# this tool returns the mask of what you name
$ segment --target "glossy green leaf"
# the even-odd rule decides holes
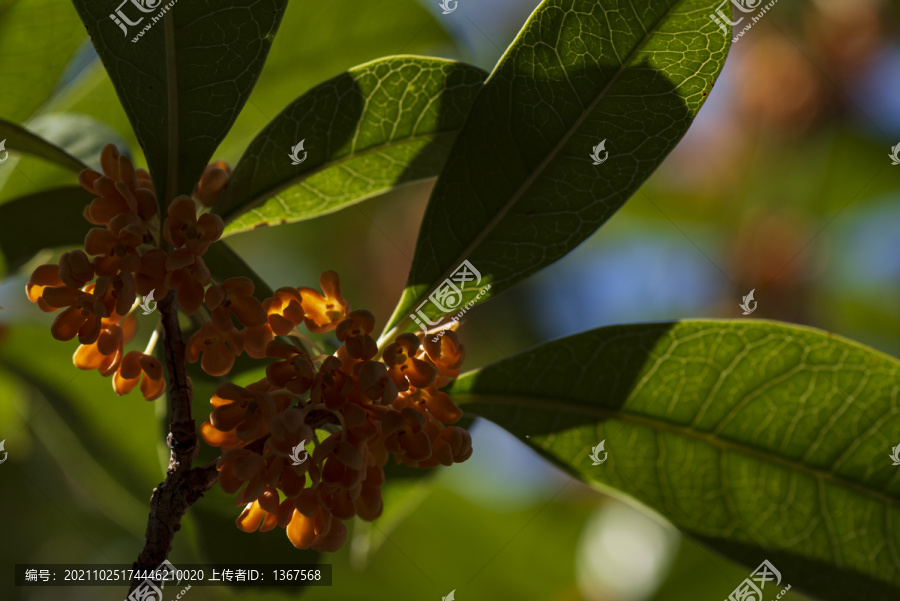
[[[293,2],[289,4],[263,71],[246,107],[215,156],[234,162],[241,156],[253,138],[289,103],[299,95],[355,66],[386,56],[405,54],[434,54],[435,47],[452,45],[452,40],[433,15],[426,10],[418,0],[380,0],[374,3],[355,0],[329,0],[325,2]]]
[[[435,177],[443,166],[448,150],[487,74],[477,68],[451,61],[406,56],[386,58],[353,69],[317,86],[293,102],[258,135],[236,167],[227,187],[215,208],[230,224],[226,231],[231,233],[266,225],[297,221],[332,212],[396,186]],[[291,158],[292,149],[303,140],[305,149],[297,151],[298,165]]]
[[[60,187],[77,185],[76,173],[86,166],[100,170],[100,153],[106,144],[113,143],[127,155],[130,151],[128,144],[113,130],[97,119],[83,115],[63,113],[40,114],[26,123],[27,131],[39,137],[33,142],[29,141],[26,146],[33,146],[31,154],[11,154],[9,161],[0,171],[0,203],[23,196]],[[20,135],[8,138],[7,149],[14,153],[20,150]]]
[[[6,151],[30,155],[43,159],[61,167],[77,173],[87,167],[82,161],[66,152],[66,151],[36,134],[22,127],[4,120],[0,119],[0,140],[6,140]]]
[[[0,117],[13,122],[21,122],[28,118],[50,98],[66,68],[76,51],[87,39],[70,0],[7,0],[0,3],[0,93]]]
[[[598,488],[620,491],[657,511],[681,529],[724,554],[754,569],[766,558],[783,574],[783,582],[828,599],[895,600],[900,592],[900,475],[889,458],[892,446],[900,444],[900,361],[860,345],[816,330],[762,321],[728,322],[700,321],[607,327],[551,342],[459,378],[449,393],[469,413],[495,421],[573,475]],[[594,466],[588,456],[592,447],[605,440],[606,463]]]
[[[201,1],[166,3],[161,0],[145,0],[139,4],[122,2],[121,7],[91,0],[73,0],[76,7],[109,74],[144,151],[159,195],[167,199],[181,193],[191,193],[214,150],[225,136],[250,94],[262,68],[286,5],[286,0],[227,0],[223,2]]]
[[[725,62],[729,41],[709,17],[718,0],[669,0],[639,4],[622,0],[545,0],[535,11],[483,87],[439,177],[424,218],[407,286],[388,327],[397,330],[414,329],[409,314],[419,309],[429,319],[445,313],[426,298],[467,259],[485,279],[466,282],[458,307],[474,299],[487,282],[491,283],[490,297],[567,254],[600,226],[638,189],[687,131]],[[603,164],[594,165],[590,155],[604,140],[606,151],[598,151]]]
[[[79,187],[67,187],[41,192],[14,200],[0,205],[0,247],[10,271],[18,269],[41,249],[72,245],[80,245],[91,226],[82,216],[84,207],[91,202],[94,196]]]

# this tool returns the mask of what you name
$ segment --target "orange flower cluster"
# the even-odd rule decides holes
[[[187,340],[186,357],[214,377],[227,375],[242,352],[256,359],[272,359],[264,379],[245,388],[227,382],[214,391],[210,418],[200,427],[203,440],[223,451],[217,465],[221,487],[245,507],[236,523],[243,532],[268,531],[280,525],[296,548],[336,551],[346,540],[345,521],[356,516],[371,521],[381,515],[384,468],[390,456],[404,465],[427,468],[466,461],[472,454],[471,435],[455,425],[463,413],[441,389],[458,376],[465,352],[454,332],[424,340],[413,334],[401,334],[380,353],[373,336],[375,317],[367,310],[354,310],[342,296],[338,274],[328,271],[320,277],[321,292],[308,287],[281,288],[263,302],[254,297],[254,283],[245,277],[234,277],[214,284],[202,257],[225,230],[222,219],[197,207],[213,205],[227,183],[231,170],[223,162],[209,164],[193,195],[174,198],[161,225],[152,179],[111,145],[102,150],[102,174],[88,169],[79,174],[80,185],[96,196],[83,213],[93,225],[82,248],[63,254],[58,264],[37,267],[27,285],[28,298],[46,312],[60,312],[50,329],[57,340],[78,339],[81,344],[74,355],[74,365],[112,377],[113,388],[121,396],[139,387],[147,401],[160,397],[166,388],[162,364],[151,355],[124,348],[136,336],[137,322],[133,315],[138,295],[163,299],[173,290],[180,309],[190,316],[202,310],[205,323]],[[334,332],[341,345],[333,356],[313,356],[288,341],[302,323],[312,334]],[[170,253],[159,246],[163,238],[171,247]]]
[[[228,383],[219,387],[211,400],[213,411],[200,430],[205,442],[224,451],[218,462],[219,483],[228,494],[237,493],[237,504],[245,506],[236,523],[244,532],[268,531],[282,526],[295,548],[335,551],[342,546],[348,533],[343,521],[356,516],[371,521],[382,513],[381,487],[385,481],[384,468],[391,454],[399,463],[426,468],[466,461],[473,452],[469,432],[455,425],[463,413],[441,389],[457,376],[465,353],[453,331],[434,344],[407,333],[386,347],[381,360],[374,359],[379,349],[371,336],[376,323],[370,311],[352,311],[341,295],[338,275],[328,271],[319,279],[324,293],[307,288],[281,288],[265,304],[264,324],[247,328],[261,341],[268,335],[284,335],[302,323],[313,332],[334,331],[342,344],[334,355],[311,357],[302,348],[274,339],[265,345],[266,356],[278,360],[267,366],[265,379],[244,388]],[[222,353],[240,351],[240,338],[218,338],[206,346]],[[256,317],[236,289],[229,310]],[[228,296],[228,292],[214,292],[213,303]],[[197,340],[211,341],[212,327]],[[319,442],[316,429],[330,433]]]
[[[163,298],[174,288],[182,309],[189,314],[195,313],[202,302],[205,287],[211,278],[201,257],[212,242],[218,240],[224,228],[221,218],[212,214],[197,215],[196,203],[186,195],[176,198],[169,207],[162,233],[175,250],[170,254],[158,248],[159,236],[158,204],[151,177],[147,171],[134,168],[132,162],[112,145],[106,145],[101,154],[102,174],[89,168],[80,173],[79,181],[83,188],[97,197],[83,211],[84,218],[95,226],[85,237],[84,248],[64,253],[57,265],[42,265],[36,269],[26,287],[28,298],[46,312],[60,312],[51,326],[51,334],[59,340],[67,341],[77,337],[81,345],[74,354],[73,362],[80,369],[97,370],[105,377],[113,376],[113,389],[122,396],[139,385],[146,400],[158,399],[166,388],[161,364],[153,357],[136,351],[125,354],[124,348],[135,336],[138,324],[132,315],[137,295],[147,296],[153,291],[156,298]],[[195,193],[212,202],[225,186],[220,174],[227,176],[227,166],[216,164],[209,166]]]

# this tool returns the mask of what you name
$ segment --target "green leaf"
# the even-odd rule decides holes
[[[128,155],[129,145],[116,133],[99,120],[83,115],[55,113],[41,115],[27,122],[28,130],[56,147],[56,153],[61,150],[69,156],[69,162],[64,166],[33,156],[11,156],[8,164],[12,168],[0,170],[0,203],[21,196],[55,188],[77,184],[78,180],[72,171],[79,171],[84,165],[100,171],[100,153],[106,145],[111,143]],[[6,148],[16,152],[18,138],[9,138]],[[75,163],[71,162],[72,158],[77,159]]]
[[[241,276],[249,278],[254,284],[254,295],[258,300],[262,301],[273,296],[273,290],[226,242],[220,241],[211,245],[203,258],[215,281],[221,282],[228,278]]]
[[[8,270],[12,271],[20,267],[39,251],[46,248],[81,244],[91,226],[83,217],[82,213],[85,206],[91,202],[94,196],[79,187],[67,187],[41,192],[14,200],[0,205],[0,248],[6,260]]]
[[[87,166],[100,171],[100,153],[106,144],[113,143],[124,153],[129,153],[129,146],[119,135],[97,119],[83,115],[54,113],[41,115],[27,122],[28,135],[39,136],[35,141],[28,140],[26,144],[33,153],[29,156],[11,155],[7,168],[0,169],[0,203],[22,196],[49,189],[77,184],[77,177],[72,174]],[[18,129],[17,134],[9,138],[6,147],[13,153],[20,150],[20,134]]]
[[[294,101],[259,134],[236,167],[215,209],[230,223],[226,231],[233,233],[264,225],[298,221],[334,211],[400,185],[435,177],[442,167],[451,144],[487,74],[477,68],[451,61],[407,56],[382,59],[355,68],[316,87]],[[290,156],[291,151],[302,139],[307,159],[295,166]]]
[[[0,92],[0,115],[9,121],[21,122],[28,118],[49,99],[76,50],[87,40],[76,13],[68,0],[8,0],[0,3]]]
[[[495,421],[574,476],[594,486],[620,491],[657,511],[681,529],[729,557],[754,568],[768,558],[789,583],[826,599],[862,598],[872,601],[896,599],[900,589],[900,495],[900,479],[888,456],[892,446],[900,443],[900,416],[896,407],[900,386],[900,361],[860,345],[816,330],[756,320],[737,323],[706,321],[618,326],[599,329],[552,342],[461,377],[448,392],[469,413]],[[587,457],[592,447],[604,440],[608,461],[595,467]]]
[[[143,154],[128,117],[117,96],[114,86],[100,60],[97,59],[84,68],[77,78],[65,85],[43,109],[40,113],[66,113],[92,117],[102,122],[121,139],[121,146],[129,149],[136,166],[146,168]]]
[[[6,140],[6,150],[38,157],[64,168],[77,173],[86,168],[85,164],[59,147],[30,131],[22,127],[4,120],[0,119],[0,140]]]
[[[123,3],[116,17],[123,24],[119,25],[110,16],[117,6],[91,0],[72,0],[108,72],[144,151],[159,195],[165,199],[163,206],[177,194],[190,194],[215,149],[224,138],[250,94],[262,68],[286,5],[286,0],[227,0],[223,2],[178,2],[170,9],[160,0],[146,0],[141,4],[154,7],[139,10],[136,3]]]
[[[432,54],[437,46],[451,46],[452,40],[433,15],[428,12],[418,0],[380,0],[376,2],[363,2],[359,0],[329,0],[325,2],[296,2],[289,4],[263,71],[249,101],[249,106],[242,113],[215,156],[234,162],[239,158],[249,143],[284,107],[301,93],[353,67],[382,57],[403,54]]]
[[[681,139],[701,107],[726,58],[729,40],[709,17],[718,4],[718,0],[670,0],[638,4],[624,0],[545,0],[533,13],[480,92],[435,187],[424,218],[407,286],[388,327],[393,333],[413,328],[409,314],[424,302],[423,314],[432,319],[444,313],[426,298],[467,259],[492,285],[489,298],[567,254],[606,221],[640,186]],[[592,149],[605,140],[609,157],[601,166],[592,165]],[[459,307],[477,296],[481,288],[472,281],[465,285]]]

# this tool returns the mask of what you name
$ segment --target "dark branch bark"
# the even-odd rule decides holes
[[[185,348],[178,321],[177,307],[173,292],[157,305],[161,315],[169,398],[172,416],[167,443],[170,449],[170,461],[165,480],[153,491],[144,547],[133,565],[135,570],[149,570],[158,568],[170,553],[175,533],[180,529],[182,516],[217,481],[218,475],[215,463],[191,469],[192,463],[199,453],[199,443],[195,422],[192,415],[192,389],[186,373]],[[129,590],[133,590],[142,582],[134,579]]]

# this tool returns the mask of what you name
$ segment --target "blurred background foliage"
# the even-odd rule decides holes
[[[782,0],[733,46],[722,77],[686,138],[642,189],[606,226],[568,257],[473,312],[461,331],[472,369],[546,340],[610,324],[695,317],[741,317],[737,302],[752,288],[760,305],[752,317],[777,319],[831,330],[896,356],[900,354],[900,203],[900,175],[885,155],[900,139],[900,4],[871,0]],[[720,558],[680,535],[662,520],[569,479],[491,423],[475,423],[473,459],[425,480],[396,479],[385,487],[386,514],[372,525],[357,522],[343,551],[322,560],[334,564],[334,587],[308,590],[307,599],[438,599],[455,589],[459,601],[507,599],[562,601],[670,601],[725,598],[750,571]],[[0,597],[26,601],[122,599],[125,588],[14,588],[10,566],[16,563],[100,562],[130,564],[140,548],[152,488],[162,479],[167,459],[164,404],[113,395],[108,379],[71,367],[74,345],[51,340],[48,318],[24,300],[24,283],[34,266],[51,258],[49,251],[17,272],[6,272],[0,256],[0,434],[10,458],[0,466]],[[254,134],[294,98],[315,84],[353,66],[388,54],[423,54],[453,58],[490,70],[538,2],[534,0],[461,1],[456,12],[443,16],[436,0],[331,0],[321,3],[291,3],[256,90],[216,156],[234,163]],[[92,164],[103,144],[113,141],[145,164],[127,120],[68,0],[0,0],[0,117],[23,124]],[[313,285],[326,268],[340,272],[350,304],[371,309],[383,324],[403,289],[431,183],[404,188],[315,220],[235,235],[227,240],[271,286]],[[232,500],[216,488],[188,514],[170,560],[176,564],[214,561],[303,562],[281,532],[247,535],[234,528]],[[13,154],[0,168],[0,202],[74,182],[70,174],[39,160]],[[241,590],[194,587],[189,599],[229,599]],[[298,590],[260,589],[251,598],[272,601],[297,597]],[[199,421],[208,415],[209,384],[195,391]],[[606,146],[615,157],[615,139]]]

